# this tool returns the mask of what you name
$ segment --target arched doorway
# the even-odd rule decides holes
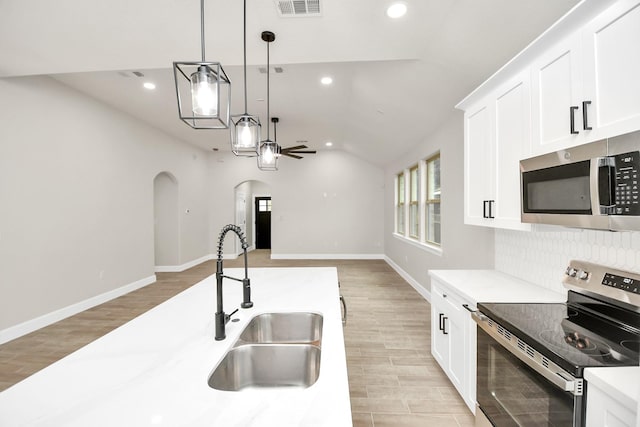
[[[179,208],[178,185],[177,179],[171,174],[167,172],[161,172],[154,178],[154,239],[155,261],[156,270],[160,267],[178,266],[180,264],[179,219]]]

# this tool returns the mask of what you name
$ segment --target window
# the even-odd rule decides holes
[[[430,243],[440,245],[441,241],[441,231],[440,208],[441,193],[440,180],[440,155],[438,154],[426,160],[426,185],[427,191],[425,203],[425,223],[426,227],[425,240]]]
[[[261,212],[271,212],[271,199],[261,199],[259,200],[258,211]]]
[[[420,235],[419,222],[419,202],[418,198],[419,190],[419,186],[418,165],[416,165],[409,170],[409,192],[410,196],[409,201],[409,235],[413,238],[419,239]]]
[[[404,234],[405,232],[404,220],[405,214],[404,205],[405,207],[405,183],[404,172],[397,175],[397,181],[396,208],[396,232],[400,234]]]
[[[441,218],[440,205],[441,197],[440,174],[440,154],[437,153],[427,158],[397,174],[395,178],[396,182],[396,219],[395,224],[397,237],[408,238],[416,244],[428,247],[440,253],[441,237]]]

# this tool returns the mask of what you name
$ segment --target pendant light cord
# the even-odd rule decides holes
[[[244,19],[243,23],[244,29],[243,51],[244,59],[244,95],[245,115],[248,115],[247,109],[248,111],[247,104],[247,75],[246,52],[246,15],[246,0],[244,0]]]
[[[269,48],[270,42],[267,42],[267,71],[266,69],[267,77],[267,140],[269,140],[270,134],[270,124],[269,126],[270,118],[270,77],[269,54],[270,50]]]
[[[201,44],[202,62],[205,62],[205,43],[204,28],[205,24],[204,17],[204,0],[201,0]]]

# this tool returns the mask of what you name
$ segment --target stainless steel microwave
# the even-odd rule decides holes
[[[527,159],[520,161],[521,181],[521,221],[527,223],[553,224],[570,227],[616,230],[640,230],[640,195],[639,191],[640,151],[640,131]]]

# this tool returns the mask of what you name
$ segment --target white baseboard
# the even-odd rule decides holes
[[[411,276],[392,260],[386,256],[384,258],[387,263],[405,280],[425,299],[430,302],[430,291],[425,288]]]
[[[181,265],[167,266],[155,266],[155,272],[181,272],[193,267],[203,262],[217,258],[214,254],[209,254],[194,260],[188,262]]]
[[[322,260],[340,259],[343,260],[368,260],[385,259],[384,254],[275,254],[271,253],[271,259],[292,259],[299,260],[297,259]]]
[[[148,285],[156,281],[156,276],[152,275],[121,287],[90,298],[38,317],[0,331],[0,344],[2,344],[22,336],[76,314],[91,308]]]

